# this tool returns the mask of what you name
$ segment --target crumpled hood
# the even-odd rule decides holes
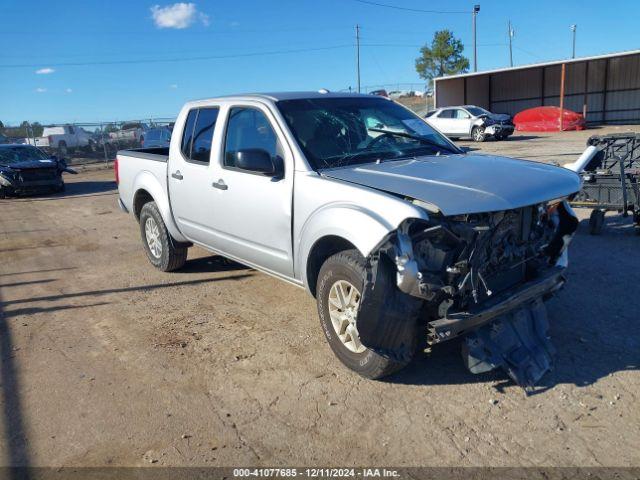
[[[483,115],[483,117],[486,117],[494,121],[499,122],[505,122],[511,120],[511,116],[507,114],[498,114],[492,113],[488,115]]]
[[[58,164],[56,160],[50,159],[44,160],[32,160],[3,164],[0,160],[0,168],[4,169],[19,170],[35,169],[50,168],[57,168]]]
[[[321,170],[321,175],[420,200],[433,205],[445,215],[454,215],[498,211],[518,208],[566,196],[578,191],[581,186],[580,177],[570,170],[540,163],[495,156],[472,154],[427,156],[408,160],[388,161],[377,164],[369,164]]]

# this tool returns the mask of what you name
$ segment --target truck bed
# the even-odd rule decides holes
[[[153,147],[149,148],[145,148],[133,149],[121,150],[117,152],[118,156],[134,157],[139,158],[163,162],[167,162],[169,155],[169,147]]]
[[[157,179],[156,185],[161,186],[161,191],[151,192],[158,202],[167,202],[167,163],[169,156],[169,147],[155,147],[153,148],[147,148],[124,150],[120,150],[117,154],[118,166],[120,199],[128,211],[133,211],[133,203],[136,186],[140,183],[144,176],[151,175]]]

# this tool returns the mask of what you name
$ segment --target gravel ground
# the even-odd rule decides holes
[[[384,381],[367,381],[342,368],[323,339],[313,299],[300,289],[194,248],[183,271],[167,274],[152,269],[143,252],[134,219],[118,211],[111,171],[89,170],[71,178],[65,195],[0,201],[0,341],[1,465],[49,466],[162,465],[173,466],[306,465],[573,466],[640,466],[640,429],[639,390],[640,333],[637,302],[640,297],[640,242],[628,220],[612,215],[603,236],[588,236],[585,210],[578,211],[583,220],[573,244],[567,287],[549,302],[551,333],[558,350],[556,369],[544,378],[541,391],[528,397],[501,372],[473,376],[465,370],[455,341],[422,355],[404,371]],[[539,160],[572,159],[582,151],[588,131],[476,144],[460,142],[469,147]]]

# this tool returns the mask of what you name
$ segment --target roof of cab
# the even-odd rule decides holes
[[[372,95],[343,92],[332,92],[325,90],[319,91],[284,92],[256,93],[226,95],[197,101],[208,101],[235,99],[260,99],[274,101],[309,99],[326,98],[362,97],[372,98]]]

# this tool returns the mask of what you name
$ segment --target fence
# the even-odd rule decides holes
[[[151,118],[125,121],[52,124],[42,125],[36,122],[32,123],[24,122],[18,127],[5,126],[0,132],[2,143],[19,143],[35,145],[51,154],[67,159],[68,163],[73,164],[108,162],[114,159],[118,150],[130,148],[139,148],[145,146],[167,146],[169,141],[174,120],[169,118]]]

